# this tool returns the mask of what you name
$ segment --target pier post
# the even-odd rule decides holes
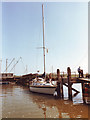
[[[61,97],[64,98],[63,93],[63,76],[61,76]]]
[[[68,96],[71,101],[72,99],[72,84],[70,83],[71,79],[71,70],[69,66],[67,69],[67,73],[68,85]]]
[[[85,103],[84,91],[84,83],[82,81],[81,85],[82,83],[82,95],[83,103]]]
[[[61,89],[60,82],[60,71],[61,70],[57,69],[57,94],[58,98],[61,98],[61,90],[60,87]]]
[[[64,76],[64,71],[63,73],[63,78]]]

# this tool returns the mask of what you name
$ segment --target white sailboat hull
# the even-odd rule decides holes
[[[34,85],[30,86],[30,91],[33,92],[41,93],[45,94],[49,94],[53,95],[56,89],[56,87],[54,86],[32,86]]]

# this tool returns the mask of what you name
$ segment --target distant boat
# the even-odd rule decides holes
[[[9,81],[0,81],[0,85],[7,84],[9,84]]]
[[[57,86],[52,84],[51,80],[50,79],[48,83],[47,84],[45,77],[46,79],[45,75],[46,77],[45,66],[45,46],[44,33],[44,17],[43,4],[42,7],[42,11],[43,25],[43,48],[42,46],[43,50],[44,62],[44,72],[42,76],[43,78],[38,77],[32,80],[32,83],[30,85],[30,91],[40,93],[47,94],[51,94],[52,96],[55,92]]]

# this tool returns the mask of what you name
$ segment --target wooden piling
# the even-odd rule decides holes
[[[57,69],[57,76],[59,82],[60,80],[60,71],[61,70]]]
[[[58,98],[61,98],[61,94],[60,83],[60,71],[61,70],[57,69],[57,94]]]
[[[72,99],[72,84],[70,83],[71,79],[71,70],[69,66],[67,69],[67,73],[68,85],[68,97],[71,101]]]
[[[83,103],[85,103],[84,91],[84,83],[80,83],[82,84],[82,95]]]
[[[63,78],[64,76],[64,71],[63,73]]]
[[[61,97],[64,98],[63,91],[63,76],[61,76]]]

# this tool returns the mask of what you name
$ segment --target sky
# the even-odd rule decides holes
[[[67,72],[67,67],[70,67],[72,72],[78,70],[76,69],[80,66],[84,71],[84,73],[88,72],[88,2],[43,2],[44,7],[45,27],[45,47],[48,48],[48,53],[46,53],[46,73],[55,72],[56,72],[59,68],[61,72],[63,71]],[[18,59],[19,61],[11,72],[14,72],[14,74],[20,75],[28,73],[36,73],[38,69],[42,74],[43,72],[43,49],[38,48],[43,46],[43,37],[42,16],[42,2],[3,2],[2,5],[2,72],[6,71],[5,70],[6,65],[6,59],[8,59],[7,62],[8,66],[9,64],[14,57],[16,59],[15,60],[8,69],[8,73],[12,68]],[[19,60],[20,56],[21,57],[23,58]]]

